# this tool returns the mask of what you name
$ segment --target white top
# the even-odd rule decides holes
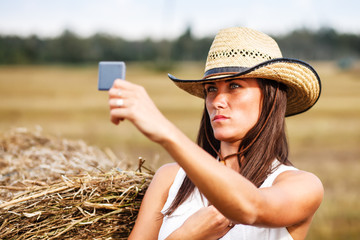
[[[208,201],[205,196],[201,195],[197,187],[195,187],[194,191],[188,199],[182,204],[169,216],[165,216],[157,239],[162,240],[169,236],[174,231],[180,227],[186,220],[189,217],[200,209],[200,208],[208,206]],[[250,240],[254,239],[269,240],[293,240],[286,227],[276,228],[268,228],[237,224],[225,235],[219,239],[226,240]],[[164,214],[167,209],[169,208],[175,197],[186,175],[186,174],[182,168],[180,168],[169,191],[167,200],[161,212]],[[277,176],[283,172],[290,170],[299,170],[294,167],[281,164],[276,160],[275,160],[272,165],[275,171],[269,175],[260,188],[271,187]]]

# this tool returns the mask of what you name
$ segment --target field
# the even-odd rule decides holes
[[[146,164],[154,169],[171,160],[165,151],[145,138],[129,122],[124,122],[117,126],[110,124],[107,102],[108,98],[107,93],[97,91],[97,66],[0,66],[0,133],[15,127],[25,127],[29,129],[42,128],[44,133],[71,139],[82,139],[90,145],[95,145],[103,149],[109,148],[123,161],[137,163],[137,158],[141,157],[146,160]],[[325,198],[315,217],[308,239],[360,239],[360,190],[358,186],[360,179],[360,69],[359,62],[346,70],[339,69],[334,62],[315,62],[314,65],[322,79],[323,87],[322,95],[317,105],[308,112],[296,117],[290,117],[287,121],[288,132],[292,162],[299,168],[315,173],[323,182],[325,189]],[[161,111],[193,140],[195,138],[203,105],[203,100],[192,97],[178,89],[167,77],[165,72],[153,70],[150,64],[131,63],[127,67],[127,80],[144,86]],[[170,72],[182,78],[197,78],[202,76],[203,67],[201,63],[181,63]]]

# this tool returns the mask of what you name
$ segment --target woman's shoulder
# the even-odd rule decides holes
[[[320,185],[322,186],[321,180],[314,174],[313,173],[302,170],[297,169],[293,167],[290,167],[284,171],[281,172],[276,178],[274,182],[274,184],[281,182],[290,181],[295,182],[299,182],[311,184]]]
[[[284,183],[294,184],[309,185],[314,185],[315,188],[322,189],[322,184],[320,179],[314,174],[313,173],[298,169],[296,167],[283,164],[278,164],[280,162],[275,162],[276,166],[277,165],[276,170],[272,173],[274,173],[274,179],[273,184]]]
[[[156,172],[153,178],[153,184],[156,184],[156,186],[162,188],[166,193],[171,186],[176,176],[178,171],[179,171],[180,167],[177,163],[167,163],[169,164],[162,165]]]
[[[324,191],[323,185],[320,179],[313,173],[301,170],[285,171],[280,174],[275,180],[273,186],[283,186],[289,189],[296,189],[297,193],[312,200],[317,203],[314,205],[319,205],[323,199]]]
[[[180,166],[176,163],[168,163],[163,165],[156,171],[155,176],[156,176],[160,178],[167,178],[165,179],[171,178],[175,178],[175,177],[177,173],[180,168]]]

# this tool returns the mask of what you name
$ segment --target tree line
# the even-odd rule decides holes
[[[59,37],[49,38],[41,38],[35,35],[27,37],[0,35],[0,64],[50,64],[61,63],[72,64],[95,63],[99,61],[152,61],[157,62],[192,61],[205,60],[212,41],[214,37],[195,38],[192,34],[190,27],[183,34],[176,39],[172,40],[153,40],[149,38],[143,40],[131,41],[118,37],[107,34],[98,34],[85,38],[78,36],[76,33],[66,30]],[[315,32],[305,28],[298,29],[281,36],[273,36],[278,43],[284,56],[306,60],[327,60],[358,59],[360,56],[360,35],[340,33],[331,28],[322,28],[316,31]]]

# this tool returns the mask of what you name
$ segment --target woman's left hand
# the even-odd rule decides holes
[[[169,121],[165,118],[152,101],[143,87],[121,79],[117,79],[109,91],[109,101],[111,121],[116,125],[125,119],[130,121],[146,136],[151,140],[157,142],[161,142],[167,131],[166,127],[171,125]]]
[[[177,229],[165,239],[167,240],[188,239],[198,240],[202,239],[213,240],[218,239],[222,237],[229,231],[234,227],[234,224],[228,219],[221,214],[213,205],[201,208],[187,219],[181,227]]]

